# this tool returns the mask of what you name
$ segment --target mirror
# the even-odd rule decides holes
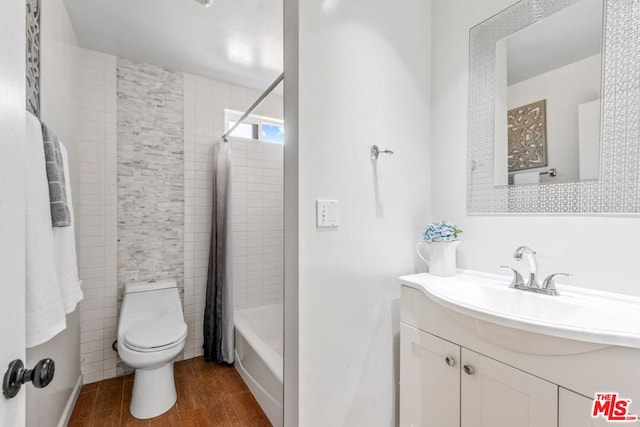
[[[597,179],[599,174],[603,0],[582,0],[558,12],[497,41],[495,55],[495,96],[494,185],[510,185],[569,182]]]
[[[470,29],[470,40],[467,210],[471,213],[577,213],[601,214],[640,212],[640,149],[640,77],[640,39],[637,35],[640,27],[637,17],[640,12],[640,2],[631,0],[522,0]],[[562,83],[545,81],[549,76],[574,68]],[[529,185],[509,185],[510,174],[513,182]]]

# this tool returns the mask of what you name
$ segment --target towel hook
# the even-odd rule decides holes
[[[377,160],[379,156],[379,154],[389,154],[393,156],[394,152],[390,150],[381,150],[377,145],[373,145],[371,148],[371,160]]]

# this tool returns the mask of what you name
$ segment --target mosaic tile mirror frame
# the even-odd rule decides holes
[[[519,186],[494,186],[493,160],[495,96],[495,66],[496,42],[575,3],[580,0],[523,0],[470,29],[470,50],[467,203],[467,212],[478,214],[518,213],[589,214],[640,214],[640,2],[636,0],[604,0],[603,60],[600,175],[598,180],[568,183],[559,183]]]
[[[26,109],[37,117],[40,117],[40,7],[39,0],[26,0]]]

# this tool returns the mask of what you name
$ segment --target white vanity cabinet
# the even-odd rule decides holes
[[[550,427],[556,425],[558,396],[557,386],[541,379],[405,324],[401,324],[400,427],[501,427]]]
[[[593,406],[593,400],[581,395],[560,387],[559,390],[559,408],[558,427],[600,427],[611,426],[612,424],[607,422],[604,418],[594,418],[590,416]]]
[[[493,276],[488,280],[467,273],[451,278],[439,278],[423,274],[401,277],[400,378],[400,427],[600,427],[611,424],[602,417],[592,418],[593,398],[600,393],[618,393],[620,399],[631,399],[629,415],[640,415],[640,347],[616,345],[603,335],[602,341],[590,341],[589,333],[559,332],[542,329],[540,333],[526,325],[512,323],[507,312],[502,322],[488,310],[475,312],[467,307],[484,304],[508,310],[519,310],[516,316],[554,315],[560,319],[572,319],[578,310],[579,297],[564,288],[560,297],[537,296],[508,288],[508,284],[493,285]],[[626,315],[626,302],[618,304],[616,295],[606,300],[606,294],[602,304],[614,302],[611,309],[597,311],[597,305],[589,309],[597,323],[610,321],[609,317]],[[489,284],[484,289],[482,280]]]
[[[551,427],[556,425],[558,409],[558,397],[556,385],[467,349],[463,348],[461,366],[462,373],[461,384],[461,426],[468,427]]]
[[[403,323],[401,327],[400,374],[400,426],[419,426],[460,427],[460,347],[447,341],[426,333]]]

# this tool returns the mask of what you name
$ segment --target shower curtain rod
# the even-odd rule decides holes
[[[284,71],[262,94],[236,122],[229,130],[222,135],[220,139],[224,141],[224,142],[228,142],[228,136],[249,116],[264,100],[284,79]]]

